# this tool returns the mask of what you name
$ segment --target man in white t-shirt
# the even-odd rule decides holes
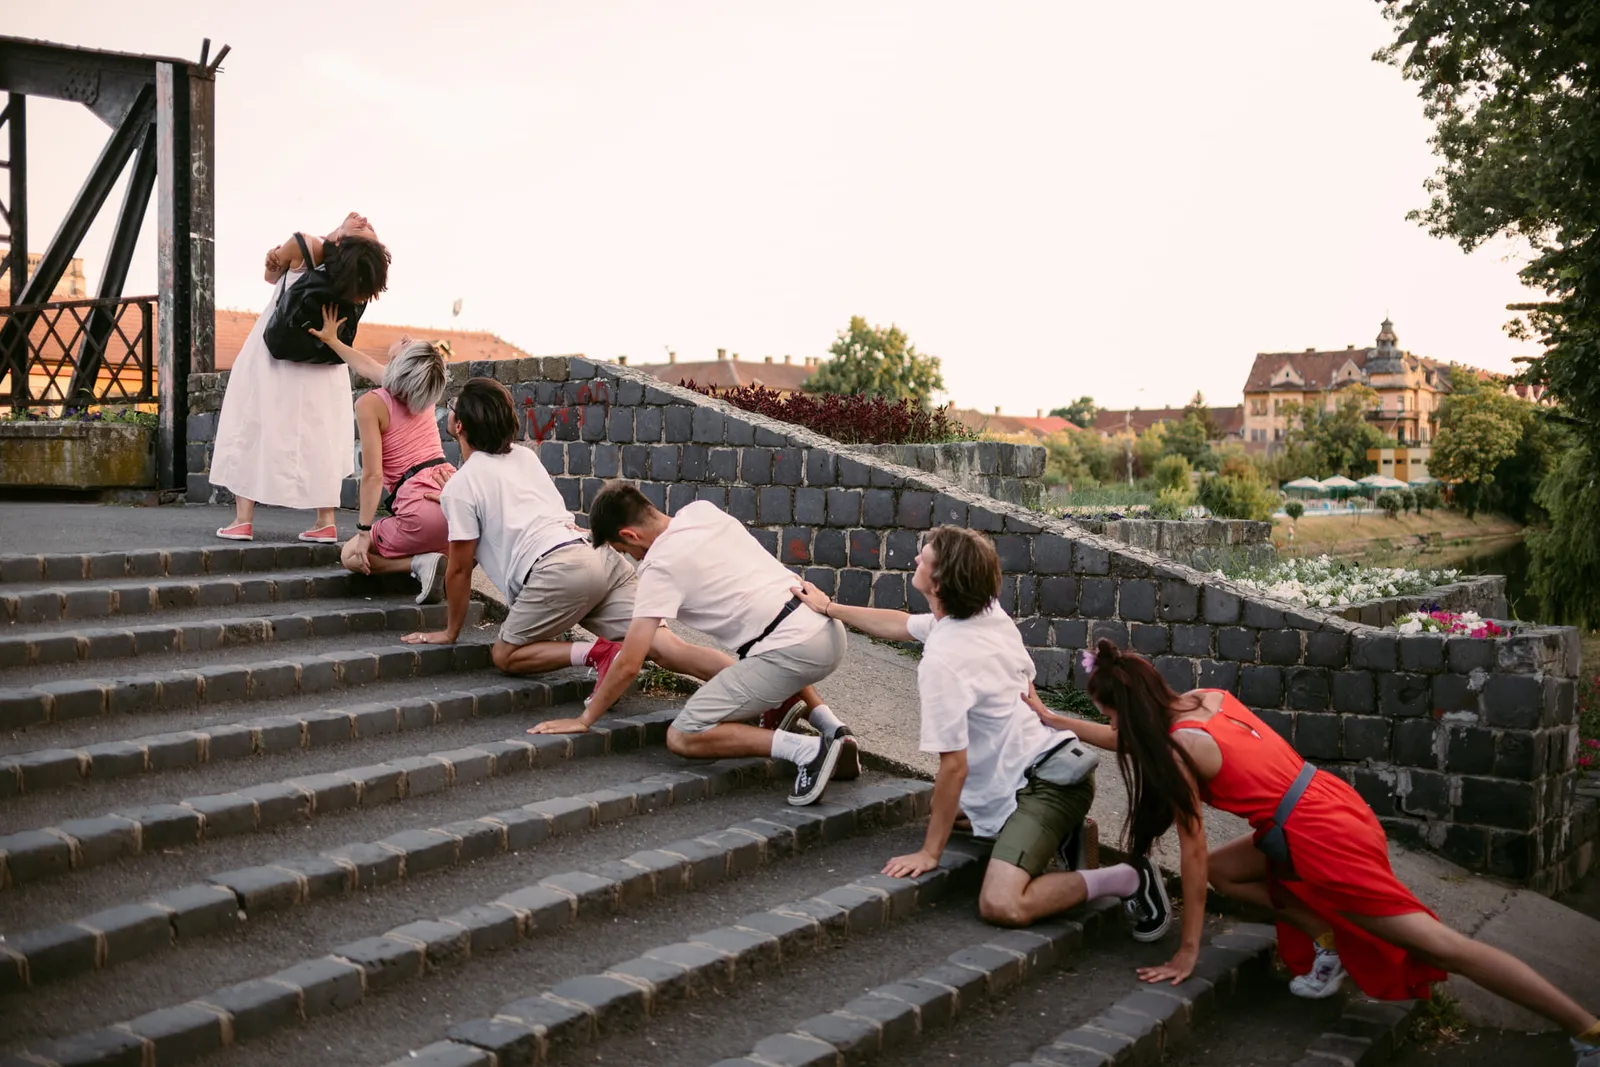
[[[1026,925],[1103,895],[1142,899],[1145,881],[1156,873],[1127,865],[1046,873],[1051,861],[1079,831],[1093,801],[1096,756],[1071,733],[1047,728],[1033,708],[1035,668],[1014,622],[998,604],[1002,570],[993,544],[980,533],[943,525],[930,530],[919,549],[912,584],[928,601],[932,613],[911,615],[899,611],[840,605],[807,582],[793,590],[813,611],[885,640],[923,642],[918,672],[922,750],[940,756],[932,808],[922,850],[890,859],[883,872],[893,877],[915,877],[936,867],[960,811],[969,818],[974,836],[995,839],[978,904],[985,920],[1007,926]],[[1139,926],[1135,936],[1153,941],[1166,927]]]
[[[463,462],[438,495],[448,526],[449,549],[445,580],[448,609],[446,630],[406,635],[407,643],[451,644],[459,638],[470,600],[472,570],[480,562],[489,579],[504,595],[509,612],[491,652],[494,665],[507,673],[524,674],[586,664],[597,669],[602,680],[632,621],[636,583],[633,567],[610,547],[591,548],[539,458],[531,450],[514,444],[519,424],[509,389],[494,379],[473,378],[450,405],[446,428],[460,446]],[[734,661],[720,650],[690,644],[663,628],[651,636],[647,654],[663,667],[702,679],[710,678]],[[565,642],[557,639],[579,622],[602,640],[593,642]]]
[[[688,504],[669,519],[631,483],[613,481],[600,490],[589,511],[592,543],[604,552],[607,545],[640,561],[632,621],[620,651],[591,698],[582,718],[541,723],[533,733],[586,731],[626,689],[644,661],[653,636],[667,619],[676,619],[737,651],[738,661],[720,671],[691,697],[668,731],[667,746],[675,753],[691,757],[770,756],[795,762],[798,773],[788,801],[798,806],[816,801],[837,769],[842,777],[859,772],[855,738],[810,688],[837,668],[845,652],[845,628],[802,609],[791,590],[796,578],[735,519],[704,500]],[[741,722],[798,694],[803,694],[816,737]]]

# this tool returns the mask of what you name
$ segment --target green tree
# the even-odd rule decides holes
[[[1269,518],[1276,504],[1276,497],[1266,487],[1254,469],[1248,468],[1207,477],[1200,483],[1197,501],[1205,506],[1216,516],[1222,518],[1265,520]]]
[[[1163,449],[1166,454],[1181,456],[1193,467],[1210,469],[1216,467],[1210,444],[1213,439],[1208,430],[1204,419],[1192,411],[1176,424],[1169,424],[1165,427],[1163,437]]]
[[[1538,504],[1551,515],[1549,528],[1529,531],[1530,561],[1529,580],[1546,614],[1586,630],[1600,627],[1600,543],[1592,533],[1600,512],[1600,479],[1594,474],[1596,463],[1585,446],[1568,450],[1538,489]]]
[[[1505,410],[1492,391],[1483,390],[1453,400],[1453,409],[1441,412],[1440,429],[1433,442],[1428,471],[1434,476],[1453,483],[1470,519],[1482,506],[1484,489],[1494,483],[1497,467],[1516,454],[1524,426],[1518,412]],[[1512,400],[1499,393],[1500,399]]]
[[[934,393],[945,389],[938,357],[917,353],[904,332],[896,326],[870,327],[861,316],[852,316],[848,330],[840,332],[830,351],[833,359],[822,362],[806,383],[807,391],[816,393],[861,394],[895,400],[910,399],[927,409]]]
[[[1528,380],[1545,384],[1560,403],[1582,448],[1562,454],[1541,483],[1534,501],[1550,514],[1550,530],[1529,540],[1552,621],[1600,623],[1600,523],[1595,522],[1595,482],[1600,473],[1600,322],[1600,197],[1594,196],[1595,146],[1600,143],[1600,108],[1595,107],[1595,57],[1600,54],[1600,14],[1593,5],[1559,0],[1384,0],[1383,10],[1396,29],[1395,41],[1376,55],[1416,82],[1426,117],[1436,125],[1432,143],[1441,165],[1425,186],[1429,204],[1411,215],[1436,236],[1453,240],[1468,252],[1501,235],[1525,241],[1533,253],[1518,276],[1545,299],[1512,307],[1521,315],[1507,328],[1513,336],[1538,342],[1545,352],[1528,370]]]
[[[1194,396],[1185,407],[1185,418],[1198,418],[1203,426],[1207,442],[1219,440],[1222,436],[1221,428],[1212,415],[1211,409],[1207,404],[1202,392],[1198,390]]]
[[[1091,397],[1084,396],[1068,405],[1052,409],[1049,414],[1054,417],[1063,418],[1077,426],[1087,429],[1092,427],[1096,415],[1100,410]]]
[[[1552,470],[1560,453],[1570,446],[1570,434],[1561,423],[1551,418],[1551,412],[1506,392],[1500,379],[1485,380],[1466,368],[1456,368],[1451,377],[1453,390],[1440,407],[1438,438],[1451,438],[1461,420],[1474,413],[1487,412],[1516,426],[1517,438],[1514,450],[1493,466],[1493,479],[1470,490],[1477,509],[1497,511],[1527,525],[1546,518],[1534,499],[1538,484]]]
[[[1291,500],[1286,503],[1284,507],[1285,512],[1291,521],[1297,522],[1304,514],[1305,510],[1303,502],[1296,500]]]
[[[1391,490],[1386,490],[1379,493],[1376,498],[1376,505],[1385,512],[1390,519],[1395,519],[1403,506],[1403,498],[1398,492]]]
[[[1186,458],[1178,454],[1169,454],[1156,461],[1151,473],[1152,478],[1158,490],[1173,489],[1188,493],[1190,486],[1191,465]]]
[[[1339,391],[1332,411],[1319,404],[1286,403],[1283,409],[1290,425],[1285,436],[1290,448],[1305,447],[1315,458],[1319,477],[1341,474],[1351,478],[1359,478],[1373,472],[1375,465],[1367,457],[1368,450],[1384,446],[1385,436],[1365,417],[1378,401],[1377,393],[1365,385],[1349,385]]]

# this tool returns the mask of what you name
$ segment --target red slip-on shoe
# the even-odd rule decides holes
[[[603,681],[613,662],[621,650],[622,644],[597,637],[593,647],[585,657],[585,664],[597,670],[596,688]]]
[[[216,530],[216,536],[224,539],[242,541],[253,541],[253,528],[251,523],[236,523]]]
[[[305,542],[331,544],[337,542],[337,531],[334,525],[324,527],[303,532],[298,535],[298,540]]]

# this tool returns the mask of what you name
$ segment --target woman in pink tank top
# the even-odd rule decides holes
[[[420,581],[419,603],[435,602],[443,595],[443,554],[448,546],[447,527],[437,494],[455,470],[445,459],[434,411],[446,384],[446,355],[443,346],[403,337],[390,347],[388,364],[381,364],[337,341],[337,322],[330,308],[319,336],[360,375],[383,384],[355,401],[355,414],[361,446],[361,485],[357,533],[344,546],[341,559],[347,570],[368,574],[411,572]],[[375,519],[380,503],[391,512],[387,517]]]

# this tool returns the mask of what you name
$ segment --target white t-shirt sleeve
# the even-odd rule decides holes
[[[461,476],[458,472],[441,492],[439,503],[447,522],[449,541],[475,541],[481,538],[481,529],[476,509],[456,481]]]
[[[683,595],[672,580],[670,574],[658,563],[640,568],[634,599],[633,618],[646,618],[676,619],[683,601]]]
[[[906,622],[907,631],[913,639],[921,643],[926,642],[936,620],[934,615],[930,613],[910,615]]]
[[[917,671],[921,717],[920,750],[931,753],[962,751],[969,747],[968,713],[976,702],[975,694],[957,672],[942,664],[924,660]]]

